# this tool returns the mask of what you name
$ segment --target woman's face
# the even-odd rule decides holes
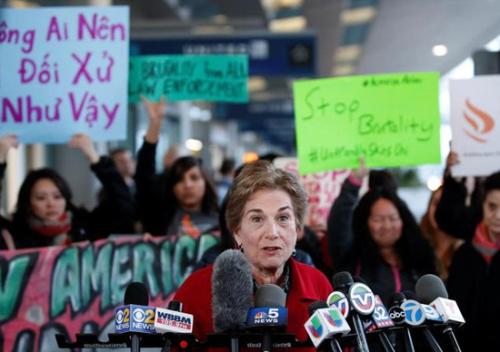
[[[402,230],[402,222],[398,210],[392,202],[383,198],[379,198],[372,206],[369,218],[368,219],[368,225],[371,237],[379,248],[386,248],[394,246],[401,236]]]
[[[30,202],[31,209],[34,215],[46,221],[54,221],[59,219],[65,211],[66,207],[66,201],[54,182],[49,179],[39,179],[34,185],[31,191]]]
[[[200,169],[198,166],[194,166],[185,172],[181,179],[174,185],[173,191],[176,198],[182,208],[189,210],[200,210],[201,208],[203,197],[205,192],[206,184]]]
[[[276,272],[282,269],[294,250],[297,238],[297,226],[292,202],[290,197],[285,191],[279,190],[260,190],[253,194],[249,199],[245,205],[241,222],[239,227],[235,232],[235,238],[237,242],[242,248],[245,254],[253,268],[261,272]]]
[[[488,230],[490,236],[494,240],[500,240],[500,190],[493,190],[488,192],[485,199],[483,203],[483,220]]]

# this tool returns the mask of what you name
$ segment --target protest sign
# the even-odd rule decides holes
[[[440,162],[440,119],[438,105],[439,73],[405,73],[346,77],[301,81],[294,82],[294,98],[296,133],[299,162],[299,169],[302,174],[346,168],[356,168],[359,164],[359,156],[364,155],[368,167],[390,167]]]
[[[301,182],[308,195],[308,208],[305,224],[313,228],[321,228],[326,229],[328,215],[331,207],[334,201],[340,192],[342,184],[350,172],[349,170],[333,171],[317,173],[299,176],[298,169],[298,160],[295,158],[276,158],[273,163],[277,167],[300,177]]]
[[[205,234],[196,239],[189,236],[156,238],[147,241],[125,236],[119,239],[98,241],[93,243],[69,246],[59,246],[22,250],[0,251],[0,325],[0,350],[20,352],[58,350],[54,334],[60,333],[74,340],[76,333],[89,333],[98,335],[104,341],[108,340],[107,333],[113,332],[114,324],[114,309],[123,303],[125,289],[130,282],[137,281],[142,282],[147,286],[152,306],[165,307],[177,288],[192,271],[194,265],[201,257],[206,250],[218,242],[218,238],[211,235]]]
[[[248,102],[247,82],[248,78],[248,57],[244,55],[159,55],[157,56],[140,56],[131,58],[130,69],[129,98],[131,103],[137,102],[141,95],[157,102],[162,95],[170,101],[181,100],[199,100],[229,102]]]
[[[129,28],[129,8],[120,7],[67,7],[27,9],[0,9],[0,127],[2,134],[9,133],[17,134],[23,143],[63,143],[69,140],[70,136],[78,132],[89,134],[95,141],[122,139],[126,137]]]
[[[450,81],[450,119],[452,131],[452,150],[458,153],[459,163],[451,168],[453,176],[484,176],[500,170],[500,100],[497,92],[500,84],[500,75],[476,77],[472,79]]]

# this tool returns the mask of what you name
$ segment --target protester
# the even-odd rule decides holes
[[[382,187],[372,188],[358,201],[358,193],[364,178],[369,174],[362,158],[360,168],[353,171],[343,184],[340,194],[332,206],[328,219],[328,233],[333,265],[336,272],[346,270],[361,278],[386,302],[391,294],[405,290],[413,290],[417,279],[423,274],[436,272],[434,255],[431,248],[421,234],[416,221],[407,206],[391,188]]]
[[[228,191],[234,177],[235,169],[235,159],[224,159],[221,166],[219,171],[220,173],[220,178],[216,183],[218,199],[221,204],[223,200]]]
[[[77,208],[71,201],[72,195],[67,182],[54,170],[47,168],[30,171],[21,185],[18,197],[16,209],[9,228],[17,248],[37,247],[66,244],[84,240],[91,240],[108,235],[112,226],[122,223],[130,216],[132,199],[128,190],[123,180],[118,173],[111,159],[104,157],[99,157],[90,138],[82,134],[77,134],[70,140],[69,145],[74,148],[80,149],[90,162],[92,170],[100,180],[110,196],[108,201],[112,204],[101,205],[90,211],[83,208]],[[0,148],[0,160],[5,160],[6,151],[14,146],[15,136],[0,137],[0,144],[8,147]],[[1,175],[6,167],[6,162],[0,165]]]
[[[441,198],[442,192],[442,187],[440,187],[433,192],[432,192],[426,212],[422,218],[420,225],[422,233],[429,242],[435,253],[437,270],[440,277],[445,281],[447,280],[449,270],[455,251],[463,244],[463,240],[458,239],[441,230],[437,224],[435,216],[436,208]]]
[[[500,340],[495,337],[500,328],[498,317],[500,313],[500,303],[497,296],[500,288],[500,171],[491,175],[481,184],[482,202],[479,208],[474,201],[467,204],[467,191],[463,181],[454,179],[448,172],[444,180],[442,196],[436,211],[436,219],[440,228],[445,229],[451,235],[458,236],[466,242],[455,252],[450,269],[447,285],[450,298],[456,300],[467,323],[458,329],[459,341],[464,351],[500,351]],[[449,162],[449,166],[459,163],[455,153]]]
[[[272,283],[280,286],[287,294],[288,321],[287,332],[295,335],[300,340],[305,340],[307,335],[303,325],[309,316],[308,305],[315,300],[325,300],[332,289],[328,279],[319,271],[309,266],[299,263],[291,258],[297,239],[297,235],[302,229],[307,203],[307,195],[297,179],[287,172],[275,168],[267,161],[257,161],[244,167],[242,171],[235,179],[230,189],[226,215],[227,225],[234,237],[234,240],[250,264],[254,283],[254,291],[263,284]],[[192,273],[177,291],[174,299],[184,303],[184,311],[195,315],[194,334],[200,339],[205,339],[206,335],[214,331],[212,300],[211,296],[212,288],[211,280],[213,265]]]
[[[137,189],[137,205],[140,210],[140,217],[144,231],[153,235],[173,235],[186,234],[196,238],[204,233],[212,231],[218,227],[218,213],[217,198],[213,184],[203,166],[201,159],[190,156],[178,158],[169,169],[165,175],[158,184],[155,174],[155,156],[166,105],[162,99],[159,103],[152,103],[143,97],[143,102],[147,109],[149,118],[149,123],[142,147],[138,153],[138,163],[135,177]]]

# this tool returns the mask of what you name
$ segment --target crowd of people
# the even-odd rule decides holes
[[[219,184],[213,181],[211,174],[200,158],[192,156],[178,157],[157,174],[155,156],[165,112],[165,102],[154,103],[143,99],[150,120],[143,143],[137,154],[137,165],[129,151],[122,149],[113,150],[107,157],[98,155],[89,136],[78,134],[71,139],[68,145],[82,152],[102,186],[96,207],[90,210],[75,206],[67,181],[53,169],[45,168],[30,171],[21,185],[14,214],[0,218],[0,249],[16,249],[60,245],[105,238],[111,234],[143,234],[147,236],[191,236],[196,238],[205,233],[213,233],[220,237],[220,244],[209,250],[196,265],[197,270],[178,290],[176,297],[185,303],[185,310],[211,306],[209,296],[199,297],[196,287],[210,287],[212,264],[220,253],[227,249],[239,249],[250,262],[255,287],[270,283],[280,285],[297,304],[291,304],[289,320],[294,317],[303,324],[308,315],[305,302],[325,298],[332,288],[327,278],[336,272],[347,271],[365,282],[386,302],[394,292],[413,290],[418,277],[430,273],[438,274],[447,284],[450,296],[457,301],[467,321],[460,333],[460,340],[466,351],[478,346],[498,346],[495,336],[500,303],[496,298],[500,281],[500,171],[484,179],[476,179],[474,189],[467,189],[464,180],[451,177],[450,167],[459,162],[456,154],[451,152],[447,160],[442,186],[431,195],[427,211],[419,224],[407,205],[397,194],[397,183],[388,171],[367,170],[362,157],[359,168],[352,170],[331,208],[324,233],[306,226],[304,220],[308,198],[296,177],[273,166],[269,161],[261,160],[235,168],[234,162],[226,161]],[[15,135],[0,136],[0,182],[4,176],[8,151],[19,144]],[[198,313],[207,319],[204,326],[198,325],[197,332],[202,336],[212,331],[209,311]],[[299,325],[289,328],[292,332],[305,338],[305,333]],[[360,195],[361,184],[368,178],[368,190]],[[193,294],[204,302],[191,305]]]

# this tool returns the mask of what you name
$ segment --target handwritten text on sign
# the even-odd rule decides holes
[[[294,83],[294,98],[296,129],[300,172],[304,174],[314,172],[356,167],[359,163],[359,157],[364,154],[368,166],[385,167],[431,163],[440,163],[439,139],[440,123],[438,104],[438,73],[409,73],[407,74],[391,74],[299,81]]]
[[[130,67],[129,97],[131,102],[137,102],[141,94],[153,100],[158,100],[163,94],[169,101],[180,100],[198,100],[236,102],[248,102],[247,82],[248,78],[248,57],[244,55],[163,55],[161,56],[141,56],[131,58]]]
[[[0,56],[2,60],[0,67],[0,125],[2,132],[17,134],[23,142],[47,142],[62,143],[67,141],[72,134],[79,132],[91,134],[95,140],[125,139],[126,131],[129,25],[129,7],[59,7],[21,10],[9,9],[0,9]]]

